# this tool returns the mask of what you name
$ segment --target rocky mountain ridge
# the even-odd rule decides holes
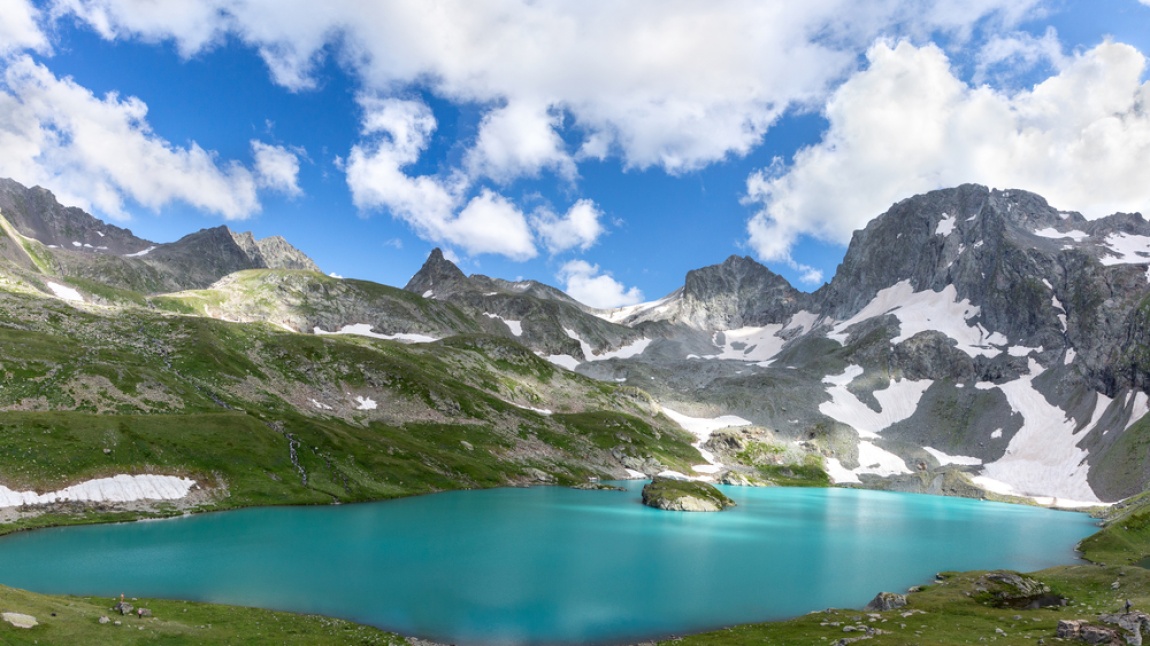
[[[13,228],[9,233],[20,236],[20,249],[8,249],[3,255],[28,270],[37,273],[91,280],[117,288],[152,294],[207,287],[228,274],[247,269],[296,269],[319,272],[312,260],[279,236],[256,240],[250,232],[236,233],[225,226],[203,229],[171,243],[155,243],[136,237],[130,230],[108,224],[77,208],[61,206],[52,193],[40,187],[27,188],[9,179],[0,179],[0,216]]]
[[[297,333],[357,335],[408,343],[451,343],[453,339],[483,339],[485,349],[520,347],[552,364],[610,384],[641,388],[679,425],[695,434],[702,458],[681,477],[745,483],[776,482],[824,471],[842,485],[961,495],[1023,497],[1061,506],[1117,500],[1141,492],[1150,481],[1150,422],[1141,421],[1150,409],[1150,225],[1139,214],[1117,214],[1090,222],[1077,213],[1058,211],[1033,193],[967,185],[903,199],[855,234],[832,281],[814,293],[803,293],[753,259],[734,256],[719,264],[688,272],[682,288],[657,301],[609,311],[595,310],[544,284],[466,275],[437,249],[402,290],[325,276],[283,240],[258,241],[222,228],[205,230],[132,259],[106,252],[43,249],[27,239],[24,269],[58,277],[80,291],[97,283],[146,294],[150,308],[244,323],[270,323]],[[655,476],[663,465],[630,453],[625,468]],[[21,216],[26,231],[69,231],[58,218],[35,230],[32,218]],[[53,203],[35,192],[23,200],[55,213]],[[0,253],[16,265],[17,253],[0,240]],[[69,211],[68,217],[93,230],[91,223]],[[138,242],[116,233],[125,250]]]

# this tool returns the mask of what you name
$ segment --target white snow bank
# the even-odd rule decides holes
[[[1042,237],[1055,239],[1070,238],[1078,242],[1080,242],[1090,237],[1090,234],[1079,230],[1073,230],[1065,232],[1060,232],[1052,227],[1048,227],[1043,229],[1034,231],[1035,235]]]
[[[1138,264],[1150,262],[1150,237],[1140,236],[1117,232],[1107,236],[1103,243],[1115,255],[1106,255],[1099,259],[1103,265],[1130,264]]]
[[[847,330],[853,325],[871,318],[888,314],[896,316],[900,323],[900,334],[891,342],[897,344],[925,330],[936,330],[957,341],[959,349],[971,356],[984,355],[990,357],[996,356],[1002,352],[992,345],[1003,345],[1008,341],[1002,334],[989,332],[980,325],[970,325],[967,321],[980,313],[980,307],[971,304],[967,298],[959,301],[955,287],[949,284],[940,292],[929,290],[915,292],[908,281],[901,281],[893,286],[880,291],[868,305],[848,320],[836,324],[828,337],[845,344],[848,336]]]
[[[62,300],[78,302],[84,302],[84,298],[82,296],[76,289],[48,281],[46,284],[55,295]]]
[[[708,440],[714,431],[725,428],[750,425],[750,421],[734,415],[726,415],[714,418],[698,418],[685,415],[663,406],[661,411],[685,430],[698,438],[696,442],[692,444],[708,463],[703,465],[695,465],[691,468],[696,472],[710,475],[719,471],[724,466],[716,460],[714,454],[701,447]]]
[[[1052,496],[1036,496],[1019,493],[1010,485],[986,476],[976,476],[971,479],[973,483],[985,490],[990,492],[1030,499],[1040,505],[1047,506],[1056,506],[1062,508],[1083,508],[1103,506],[1108,506],[1114,503],[1103,503],[1095,501],[1084,501]]]
[[[863,374],[860,366],[850,366],[843,374],[825,377],[823,381],[829,385],[827,392],[831,397],[831,401],[820,404],[819,409],[821,413],[855,429],[861,438],[873,438],[890,426],[909,418],[913,415],[923,394],[933,384],[933,380],[908,380],[892,381],[887,388],[874,391],[873,395],[881,407],[877,413],[845,388],[856,376]]]
[[[861,484],[859,477],[851,470],[845,468],[837,458],[826,458],[826,470],[833,483],[838,484],[844,484],[848,483]]]
[[[713,335],[712,342],[721,349],[718,354],[704,356],[700,358],[735,360],[755,363],[768,361],[778,355],[786,341],[776,335],[784,329],[783,325],[774,324],[762,327],[746,327],[718,332]],[[723,335],[723,344],[718,343],[719,335]]]
[[[981,465],[983,461],[979,458],[968,456],[953,456],[928,446],[924,446],[923,449],[934,457],[939,462],[941,466],[952,465]]]
[[[131,258],[142,257],[147,255],[157,247],[155,246],[150,246],[140,251],[124,255],[123,257]]]
[[[678,294],[672,294],[658,300],[610,309],[593,311],[592,313],[599,318],[615,323],[619,323],[631,317],[646,314],[645,318],[655,318],[659,315],[667,313],[671,304],[679,299]]]
[[[642,338],[617,349],[596,354],[591,345],[585,341],[573,330],[564,328],[565,335],[579,342],[583,355],[587,361],[598,361],[616,358],[630,358],[642,354],[651,343],[651,339]]]
[[[956,219],[955,216],[944,214],[942,219],[938,223],[936,227],[935,234],[940,235],[945,237],[950,235],[953,231],[955,227],[955,223]]]
[[[582,363],[570,355],[539,355],[553,364],[573,371]]]
[[[357,406],[357,410],[374,410],[378,407],[377,403],[372,398],[360,396],[356,396]]]
[[[485,316],[502,321],[509,329],[514,336],[520,337],[523,333],[521,320],[509,320],[492,313],[484,313]]]
[[[372,331],[373,326],[366,324],[353,324],[344,326],[336,332],[328,332],[319,327],[315,327],[313,331],[315,335],[328,335],[349,334],[387,340],[392,340],[413,343],[424,343],[438,341],[438,338],[425,335],[408,333],[399,333],[390,335],[377,333]]]
[[[885,477],[892,475],[912,472],[901,458],[894,454],[881,448],[869,441],[863,440],[859,443],[858,450],[859,454],[858,459],[860,466],[853,471],[856,475],[867,474],[873,474]]]
[[[1009,486],[1017,493],[1028,496],[1050,496],[1098,504],[1098,499],[1087,482],[1089,466],[1086,462],[1088,451],[1077,447],[1083,436],[1075,436],[1076,422],[1061,409],[1049,403],[1043,395],[1034,388],[1032,383],[1045,369],[1033,359],[1029,359],[1030,374],[997,387],[1006,397],[1012,409],[1023,416],[1023,427],[1012,437],[1003,457],[985,465],[981,475]]]
[[[630,479],[647,479],[648,477],[647,475],[641,472],[628,468],[627,467],[626,471]]]
[[[62,501],[123,502],[142,500],[173,500],[186,497],[195,481],[187,478],[173,476],[145,474],[147,475],[119,475],[85,481],[58,491],[39,494],[32,491],[19,492],[0,485],[0,507],[45,504]]]
[[[321,410],[333,410],[333,407],[329,405],[319,401],[314,398],[310,400],[314,407]]]

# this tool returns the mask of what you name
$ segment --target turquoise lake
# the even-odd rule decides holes
[[[844,489],[722,488],[740,506],[718,514],[663,512],[639,504],[640,482],[630,482],[627,492],[582,491],[553,487],[454,492],[379,503],[318,507],[260,508],[157,521],[43,530],[0,538],[0,583],[41,592],[178,598],[328,614],[434,640],[462,644],[545,644],[622,642],[792,616],[827,607],[862,607],[879,591],[899,591],[930,580],[936,571],[1005,568],[1028,571],[1075,561],[1073,545],[1096,529],[1087,515],[964,499]]]

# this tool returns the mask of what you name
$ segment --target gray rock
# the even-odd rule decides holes
[[[907,604],[907,599],[905,595],[889,592],[880,592],[867,605],[865,609],[871,611],[887,611],[905,607]]]

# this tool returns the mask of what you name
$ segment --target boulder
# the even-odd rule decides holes
[[[886,611],[901,608],[907,606],[907,597],[901,594],[889,592],[880,592],[867,605],[865,609],[871,611]]]
[[[33,628],[38,625],[37,619],[33,616],[20,613],[6,612],[0,615],[4,621],[15,627],[27,629]]]

